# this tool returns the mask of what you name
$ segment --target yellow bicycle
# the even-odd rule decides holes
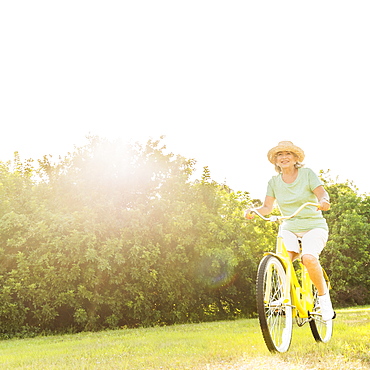
[[[309,323],[314,339],[318,342],[327,342],[331,339],[333,331],[333,321],[322,321],[317,291],[311,280],[305,267],[300,261],[299,267],[296,271],[286,249],[281,235],[282,221],[296,216],[304,207],[311,206],[319,207],[317,203],[305,203],[289,216],[276,216],[264,217],[257,210],[252,211],[266,221],[279,222],[279,229],[275,252],[266,252],[259,265],[256,285],[257,293],[257,308],[260,325],[264,340],[270,352],[287,352],[290,346],[292,337],[293,319],[294,317],[299,327]],[[330,283],[327,275],[323,269],[324,277],[330,290]]]

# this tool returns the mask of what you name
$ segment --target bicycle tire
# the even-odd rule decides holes
[[[266,346],[270,352],[287,352],[291,343],[293,326],[292,307],[281,302],[285,294],[287,274],[284,267],[278,258],[272,255],[266,255],[261,261],[258,269],[256,286],[257,294],[257,308],[260,326]]]
[[[331,339],[333,332],[333,320],[325,321],[321,320],[321,311],[319,305],[318,294],[317,290],[313,284],[313,288],[314,306],[313,311],[309,313],[312,320],[309,322],[311,331],[314,338],[316,342],[320,342],[327,343]],[[323,274],[327,285],[329,285],[329,280],[324,270],[323,269]]]

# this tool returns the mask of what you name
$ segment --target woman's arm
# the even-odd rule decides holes
[[[270,196],[266,196],[263,205],[260,207],[255,209],[262,215],[265,216],[271,213],[272,212],[275,200],[275,198]],[[247,219],[249,214],[250,215],[252,211],[252,209],[249,209],[245,211],[245,216]]]
[[[330,200],[329,195],[322,185],[320,185],[313,190],[313,192],[317,198],[320,205],[319,209],[323,211],[328,211],[330,208]]]

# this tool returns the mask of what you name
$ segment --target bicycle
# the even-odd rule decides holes
[[[287,352],[291,344],[294,317],[299,327],[309,323],[312,334],[316,341],[326,343],[331,339],[333,331],[333,320],[322,321],[317,291],[310,278],[304,265],[300,261],[300,280],[285,247],[281,234],[282,226],[282,221],[295,217],[302,209],[308,206],[318,207],[319,204],[309,202],[302,205],[291,216],[271,216],[267,218],[254,209],[251,211],[264,220],[279,223],[279,231],[277,237],[276,252],[266,252],[258,267],[256,287],[257,299],[257,310],[261,329],[265,343],[270,352]],[[324,277],[329,290],[330,283],[326,273],[323,268]]]

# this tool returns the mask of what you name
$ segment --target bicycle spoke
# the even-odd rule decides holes
[[[263,264],[259,273],[260,284],[258,284],[259,296],[264,298],[263,303],[260,307],[259,314],[261,326],[265,341],[270,351],[284,352],[289,348],[292,332],[292,311],[290,306],[283,303],[285,297],[286,281],[285,271],[279,260],[272,256],[268,256]]]

